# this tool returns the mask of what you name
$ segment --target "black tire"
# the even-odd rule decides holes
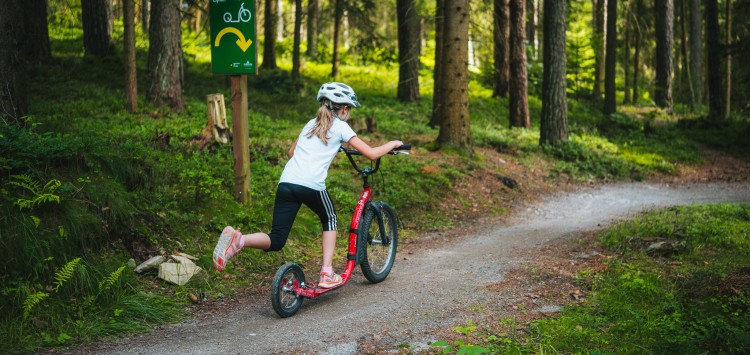
[[[397,248],[398,237],[397,224],[395,213],[391,207],[384,202],[374,202],[365,209],[359,229],[359,248],[365,252],[361,261],[361,269],[364,275],[370,282],[375,283],[383,281],[388,275],[394,264]]]
[[[277,270],[272,285],[272,295],[271,299],[273,307],[276,312],[280,317],[285,318],[292,316],[298,311],[302,304],[303,297],[298,296],[295,292],[290,290],[290,286],[294,284],[300,285],[305,282],[305,276],[303,271],[300,266],[294,263],[287,263]]]

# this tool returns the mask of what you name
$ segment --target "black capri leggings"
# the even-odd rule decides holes
[[[304,186],[288,183],[280,183],[277,188],[275,199],[273,215],[272,230],[270,234],[271,246],[267,251],[277,251],[282,249],[286,243],[292,226],[298,212],[303,203],[319,216],[323,231],[328,231],[337,230],[337,217],[334,206],[327,191],[328,190],[318,191]]]

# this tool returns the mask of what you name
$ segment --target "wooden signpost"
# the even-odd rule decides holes
[[[248,136],[249,136],[248,109],[247,74],[257,75],[257,59],[255,5],[255,0],[211,0],[209,4],[211,35],[212,73],[230,75],[231,81],[231,90],[233,133],[233,146],[235,165],[235,198],[242,203],[247,203],[250,199],[250,168]]]

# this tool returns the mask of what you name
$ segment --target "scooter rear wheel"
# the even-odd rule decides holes
[[[272,285],[272,290],[271,299],[273,307],[276,312],[280,317],[284,318],[293,316],[298,311],[302,304],[303,298],[297,294],[296,289],[305,283],[305,276],[303,271],[300,266],[294,263],[287,263],[277,270]]]

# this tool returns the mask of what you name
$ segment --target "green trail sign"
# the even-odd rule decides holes
[[[229,74],[233,75],[252,74],[257,74],[257,58],[255,8],[255,0],[210,0],[209,7],[210,17],[211,41],[212,71],[217,74]]]

